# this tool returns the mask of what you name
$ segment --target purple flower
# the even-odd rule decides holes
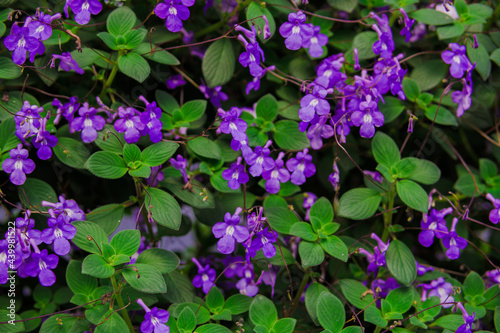
[[[264,52],[260,47],[256,40],[256,31],[255,26],[252,25],[252,29],[251,31],[242,27],[243,26],[238,25],[235,30],[244,32],[245,36],[251,41],[249,42],[242,36],[244,35],[239,35],[238,38],[243,44],[247,52],[243,52],[239,57],[240,64],[244,67],[248,67],[251,75],[255,77],[259,77],[263,74],[264,70],[260,65],[261,57],[263,62],[265,61]]]
[[[323,60],[316,70],[317,74],[317,77],[314,82],[325,88],[338,88],[343,85],[347,77],[346,75],[339,70],[342,68],[345,59],[342,53],[339,54],[333,55]]]
[[[30,36],[35,38],[41,41],[44,41],[50,38],[52,34],[52,29],[51,25],[53,20],[60,19],[62,14],[58,13],[52,16],[48,14],[38,13],[37,17],[28,24],[28,28],[30,29]]]
[[[54,203],[46,201],[42,201],[41,205],[45,207],[52,207],[53,211],[61,216],[63,216],[66,223],[70,223],[74,221],[81,220],[85,220],[85,214],[81,208],[78,205],[75,200],[72,199],[66,200],[64,194],[59,197],[59,202]]]
[[[352,121],[355,126],[360,126],[360,135],[365,138],[370,138],[374,136],[375,132],[375,127],[379,127],[383,125],[384,121],[384,116],[378,109],[377,102],[373,100],[371,95],[367,95],[365,101],[359,103],[359,109],[353,112],[351,118]]]
[[[305,183],[306,177],[310,177],[315,174],[316,170],[315,166],[312,162],[312,156],[308,154],[308,150],[306,147],[302,152],[298,152],[295,158],[289,159],[286,163],[287,168],[291,173],[291,182],[296,185],[301,185]]]
[[[15,222],[16,228],[17,228],[21,229],[26,228],[26,230],[32,229],[34,227],[34,223],[35,223],[34,219],[30,218],[31,212],[30,210],[26,210],[24,216],[24,218],[20,217],[16,218]]]
[[[463,319],[465,323],[462,325],[460,325],[456,331],[456,333],[472,333],[472,326],[475,319],[475,313],[473,313],[470,317],[466,310],[462,304],[463,303],[457,302],[457,307],[462,311]]]
[[[27,56],[27,52],[37,53],[42,48],[44,49],[43,43],[42,43],[36,38],[30,35],[30,31],[28,27],[20,27],[15,24],[12,27],[10,35],[4,39],[4,44],[9,51],[14,51],[12,55],[12,59],[15,64],[20,65],[24,64]]]
[[[462,78],[465,71],[469,71],[471,69],[472,65],[466,55],[466,48],[463,44],[462,46],[456,43],[450,43],[449,46],[451,50],[444,51],[441,56],[443,60],[446,64],[450,64],[450,74],[455,78]]]
[[[58,99],[54,99],[54,100],[51,105],[57,107],[56,116],[55,121],[54,119],[54,124],[58,124],[60,120],[61,116],[62,116],[69,122],[73,121],[75,111],[79,108],[80,104],[78,102],[78,97],[74,96],[69,99],[69,102],[62,104]]]
[[[377,241],[378,245],[374,247],[374,253],[372,254],[361,247],[358,252],[366,256],[369,264],[368,269],[367,267],[368,272],[373,272],[375,277],[377,276],[379,267],[385,266],[386,264],[385,254],[389,247],[389,239],[385,244],[375,233],[371,233],[371,238]]]
[[[54,243],[54,252],[58,255],[62,256],[68,254],[71,248],[69,240],[73,239],[76,234],[76,228],[72,225],[67,223],[62,215],[60,215],[56,218],[53,211],[49,208],[49,214],[52,216],[47,220],[48,224],[48,228],[42,231],[42,238],[45,244],[50,244]]]
[[[228,267],[224,270],[224,275],[228,278],[232,278],[236,276],[243,276],[243,271],[245,267],[244,262],[243,264],[244,258],[240,256],[225,256],[227,257],[223,258],[224,267]]]
[[[169,77],[166,81],[166,85],[168,89],[172,90],[180,86],[182,86],[186,84],[186,83],[182,75],[178,74],[179,75],[174,75]]]
[[[32,141],[33,146],[37,149],[37,156],[42,160],[47,160],[52,156],[52,152],[51,148],[57,145],[59,139],[53,135],[49,132],[45,130],[45,123],[47,122],[47,118],[43,118],[41,128],[38,132],[36,137]]]
[[[427,272],[431,272],[434,271],[434,268],[430,266],[425,266],[420,264],[416,261],[415,260],[417,270],[417,274],[420,276],[426,274]]]
[[[448,234],[445,234],[442,240],[444,247],[448,249],[446,252],[446,256],[450,259],[454,260],[459,258],[461,249],[465,249],[467,245],[467,241],[465,239],[458,236],[455,230],[456,226],[458,222],[458,218],[454,218],[452,222],[452,226]]]
[[[245,184],[249,181],[249,177],[247,173],[246,174],[245,169],[243,165],[241,165],[242,158],[241,156],[237,158],[237,163],[233,163],[230,168],[223,171],[222,176],[228,183],[229,188],[234,190],[239,189],[241,184]]]
[[[379,40],[374,43],[372,48],[374,53],[381,56],[383,58],[391,58],[394,50],[395,46],[393,39],[392,33],[387,15],[384,14],[380,17],[372,12],[372,17],[376,19],[378,24],[372,25],[372,29],[378,34]]]
[[[277,240],[275,235],[271,232],[269,232],[267,227],[257,233],[256,233],[255,237],[252,241],[250,246],[248,248],[251,257],[255,256],[256,252],[258,252],[261,248],[263,251],[263,253],[266,258],[270,258],[274,257],[276,253],[276,249],[273,243],[276,243]]]
[[[245,268],[243,272],[243,276],[241,280],[239,280],[236,284],[236,286],[241,294],[251,297],[255,296],[258,292],[258,288],[254,280],[254,272],[253,265],[249,263],[248,263]]]
[[[433,208],[429,215],[424,214],[421,223],[421,227],[423,231],[419,235],[419,241],[422,245],[426,247],[430,247],[434,240],[434,236],[440,239],[444,237],[448,232],[445,219],[444,221],[444,217],[449,214],[454,210],[450,206],[449,208],[443,209],[439,211]]]
[[[411,33],[412,35],[409,41],[410,42],[414,42],[424,38],[424,37],[426,34],[426,26],[425,24],[421,22],[417,22]]]
[[[26,264],[25,271],[28,276],[34,277],[38,276],[41,285],[45,287],[51,286],[56,282],[56,277],[52,269],[56,268],[58,263],[59,257],[53,253],[49,255],[46,249],[42,250],[41,252],[37,249],[38,251],[33,252],[31,256],[31,260]]]
[[[490,211],[489,215],[489,219],[492,223],[497,224],[500,222],[500,199],[498,199],[494,198],[492,194],[488,193],[486,196],[486,198],[492,202],[494,206],[494,209]]]
[[[236,242],[241,243],[248,239],[249,235],[248,231],[245,227],[238,225],[240,221],[239,213],[240,214],[242,210],[239,206],[234,213],[236,214],[232,215],[228,212],[224,215],[224,222],[219,222],[214,225],[212,229],[213,233],[216,238],[220,238],[217,244],[218,251],[224,254],[229,254],[234,251]]]
[[[371,288],[374,292],[376,297],[382,298],[386,298],[387,296],[390,292],[391,291],[400,287],[399,283],[392,277],[388,277],[385,281],[381,279],[374,279],[371,285]],[[381,306],[378,303],[377,301],[377,306]]]
[[[227,134],[231,134],[235,140],[241,141],[247,139],[245,132],[247,128],[247,123],[243,120],[239,118],[242,112],[242,110],[236,107],[232,107],[229,112],[228,110],[227,112],[220,108],[218,109],[218,113],[221,118],[220,128],[221,132]]]
[[[249,169],[250,174],[254,177],[257,177],[261,175],[263,171],[270,170],[274,168],[274,160],[270,156],[270,150],[268,147],[273,143],[269,139],[264,147],[259,146],[255,147],[255,151],[250,155],[246,159],[247,164],[252,166]]]
[[[74,118],[70,125],[70,132],[82,131],[81,135],[83,142],[88,143],[93,142],[97,137],[97,131],[102,130],[105,124],[105,121],[103,117],[99,115],[96,115],[96,109],[93,107],[89,107],[89,105],[86,101],[81,108],[80,106],[79,113],[80,117]]]
[[[333,88],[325,89],[319,85],[315,85],[312,93],[308,94],[302,98],[300,103],[301,107],[299,110],[299,116],[301,120],[305,122],[309,122],[313,119],[315,114],[320,115],[318,116],[329,114],[330,112],[330,106],[329,102],[325,99],[326,95],[333,93]]]
[[[423,287],[423,291],[421,299],[422,303],[428,298],[435,296],[439,298],[441,303],[451,303],[449,304],[442,304],[442,308],[449,308],[454,304],[450,304],[454,301],[454,297],[452,295],[453,291],[453,287],[451,283],[445,281],[443,277],[439,277],[438,279],[433,281],[429,284],[422,284],[418,287]]]
[[[305,192],[304,195],[303,208],[306,209],[305,220],[308,221],[309,221],[309,213],[310,209],[315,202],[317,198],[318,197],[314,194],[310,192]]]
[[[246,139],[240,141],[238,140],[232,139],[231,142],[231,148],[235,151],[241,151],[243,157],[247,163],[248,164],[249,157],[253,154],[253,153],[252,149],[248,146],[248,138],[244,138]]]
[[[286,47],[290,50],[297,50],[302,47],[306,40],[312,38],[314,32],[311,24],[305,24],[306,16],[303,12],[299,11],[296,13],[290,13],[288,17],[289,22],[286,22],[281,25],[279,29],[280,34],[285,38],[285,43]]]
[[[121,105],[118,109],[118,113],[119,119],[114,123],[114,127],[118,133],[125,133],[124,138],[126,142],[130,144],[137,142],[140,138],[140,131],[144,130],[145,124],[141,122],[140,115],[139,111],[131,107],[124,108]]]
[[[404,27],[401,31],[400,34],[401,36],[405,36],[405,42],[408,43],[412,37],[411,30],[416,19],[410,20],[407,14],[403,8],[400,8],[400,12],[403,14],[404,20]]]
[[[17,137],[25,142],[25,138],[33,136],[37,134],[41,125],[40,120],[40,113],[44,111],[43,107],[39,107],[35,105],[30,105],[29,101],[25,101],[20,111],[17,112],[14,118],[16,125],[16,131],[15,133]]]
[[[170,162],[174,168],[180,171],[186,184],[188,182],[188,178],[186,169],[187,165],[187,160],[182,157],[181,155],[177,155],[177,159],[171,158],[170,157]]]
[[[77,73],[80,74],[84,74],[84,70],[80,68],[78,64],[72,57],[70,52],[65,52],[60,55],[53,54],[52,56],[51,63],[50,67],[53,68],[55,67],[55,60],[57,59],[61,60],[60,64],[60,68],[65,71],[69,71],[73,70]]]
[[[139,99],[144,102],[146,106],[146,110],[140,115],[140,120],[145,126],[143,130],[141,130],[141,135],[149,134],[150,140],[154,143],[160,142],[162,139],[162,129],[163,125],[160,119],[162,114],[161,108],[157,106],[156,102],[149,103],[144,96],[139,96]]]
[[[75,20],[79,25],[84,25],[90,22],[91,14],[96,15],[100,13],[102,9],[102,5],[99,0],[67,0],[66,4],[64,8],[66,16],[69,17],[68,10],[68,5],[75,14]]]
[[[406,97],[402,88],[402,83],[407,70],[402,69],[399,62],[400,58],[402,58],[402,54],[390,59],[383,59],[375,64],[374,69],[374,75],[373,80],[376,84],[377,89],[380,94],[386,94],[389,90],[394,95],[399,97],[401,100],[405,100]]]
[[[29,174],[34,171],[35,167],[35,163],[30,159],[28,157],[28,150],[22,148],[22,144],[20,142],[17,147],[9,151],[10,157],[3,161],[2,166],[3,170],[7,173],[10,173],[10,181],[15,185],[22,185],[26,180],[26,174]]]
[[[201,288],[206,295],[214,284],[214,282],[216,277],[216,273],[214,269],[210,267],[208,263],[204,266],[201,265],[196,258],[190,259],[197,265],[198,269],[198,274],[194,278],[192,284],[197,288]]]
[[[310,140],[311,148],[317,150],[321,148],[323,144],[323,139],[329,138],[334,135],[334,131],[332,126],[325,124],[329,117],[325,116],[321,116],[315,121],[314,119],[311,123],[313,124],[309,128],[307,134],[307,138]]]
[[[169,311],[155,307],[153,309],[149,309],[142,299],[138,298],[137,302],[146,312],[144,320],[141,324],[140,328],[142,333],[169,333],[170,329],[167,325],[163,325],[168,322],[169,316]]]
[[[221,85],[214,88],[210,88],[203,83],[203,84],[200,84],[200,91],[204,94],[205,98],[210,100],[210,101],[215,107],[220,108],[221,106],[221,101],[226,101],[228,98],[227,94],[223,93]]]
[[[377,171],[372,172],[372,171],[367,170],[363,170],[363,173],[369,176],[375,181],[381,183],[383,182],[383,179],[381,174]]]
[[[333,164],[333,173],[329,175],[329,177],[328,179],[330,182],[335,191],[338,191],[339,187],[340,178],[339,169],[336,160],[335,160]]]
[[[161,171],[161,164],[160,166],[152,167],[151,168],[151,172],[150,176],[146,179],[146,183],[150,186],[152,187],[156,187],[157,186],[159,182],[161,182],[164,178],[165,177],[163,171]]]
[[[486,277],[486,285],[489,286],[500,284],[500,272],[497,268],[493,270],[488,271],[485,273]]]
[[[322,56],[324,52],[323,46],[325,46],[328,42],[328,37],[324,34],[320,33],[321,27],[319,26],[313,26],[313,35],[311,38],[307,39],[303,42],[303,47],[308,49],[309,54],[313,57],[317,58]]]
[[[156,6],[154,11],[156,15],[162,19],[166,19],[165,24],[168,30],[172,32],[179,32],[183,27],[183,21],[189,19],[190,13],[188,7],[192,6],[195,2],[195,0],[164,0],[165,2],[160,3]]]
[[[288,170],[284,166],[283,158],[285,153],[280,152],[275,162],[273,169],[263,171],[262,176],[267,181],[265,185],[265,189],[270,193],[274,194],[278,193],[280,187],[280,183],[286,183],[290,178],[290,174]]]

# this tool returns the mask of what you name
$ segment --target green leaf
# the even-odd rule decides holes
[[[192,122],[202,117],[206,110],[207,105],[207,101],[203,100],[192,100],[187,102],[182,106],[181,111],[183,117],[183,121],[186,122]]]
[[[125,45],[119,45],[117,46],[121,49],[125,49],[130,50],[140,46],[147,34],[147,30],[142,28],[141,29],[133,30],[128,32],[123,36],[125,40]]]
[[[358,48],[358,56],[359,60],[363,60],[370,59],[376,57],[372,49],[373,44],[378,40],[378,34],[372,31],[366,31],[358,34],[354,37],[353,42],[353,48]]]
[[[194,187],[192,192],[183,186],[185,185],[176,181],[171,178],[166,179],[159,184],[172,193],[179,199],[193,207],[200,208],[214,208],[215,206],[214,198],[211,192],[206,189],[204,185],[194,180],[190,180]]]
[[[433,9],[429,9],[425,8],[426,9],[421,9],[413,12],[409,14],[410,17],[415,19],[419,22],[423,23],[427,25],[433,25],[437,26],[442,25],[446,25],[454,22],[453,18],[450,16],[441,12],[439,12]]]
[[[210,290],[206,297],[206,304],[207,306],[211,311],[213,313],[219,312],[223,308],[224,304],[224,297],[221,292],[218,288],[214,286]]]
[[[179,146],[177,143],[163,141],[151,145],[145,149],[142,153],[142,162],[152,167],[161,165],[174,155]]]
[[[437,28],[437,34],[439,39],[442,40],[461,36],[464,33],[465,29],[463,24],[459,22],[456,22],[452,25],[440,27]]]
[[[125,143],[124,138],[124,134],[117,132],[112,125],[106,124],[102,131],[98,132],[98,138],[94,141],[98,147],[105,151],[110,152],[121,155],[123,151],[123,147]]]
[[[66,270],[66,282],[68,286],[74,294],[78,294],[91,295],[94,290],[98,287],[97,279],[88,275],[81,273],[82,261],[70,260]]]
[[[309,140],[306,133],[299,130],[299,125],[297,122],[289,120],[283,120],[276,122],[275,127],[274,140],[279,147],[283,149],[298,150],[302,150],[305,148],[309,147]]]
[[[276,26],[275,21],[273,16],[265,6],[265,3],[257,3],[251,2],[247,9],[246,15],[246,19],[250,21],[247,22],[251,29],[252,23],[252,18],[259,32],[259,30],[263,33],[258,33],[260,40],[264,42],[272,38],[276,30]],[[265,15],[267,19],[269,24],[269,28],[271,35],[267,40],[264,40],[263,32],[265,24],[265,20],[259,17]]]
[[[250,318],[254,325],[261,325],[269,329],[273,327],[278,318],[277,311],[273,302],[267,298],[261,295],[256,295],[250,306],[249,314]]]
[[[344,295],[349,302],[350,303],[359,309],[364,309],[372,303],[374,299],[372,295],[365,292],[369,289],[360,282],[355,280],[349,279],[343,279],[339,281],[340,287]]]
[[[361,327],[357,326],[350,326],[345,328],[339,333],[363,333],[363,331]],[[397,332],[393,331],[394,332],[396,333]]]
[[[219,160],[221,159],[221,150],[219,146],[213,141],[207,138],[203,137],[198,137],[194,139],[189,141],[188,142],[188,147],[193,150],[194,153],[200,156],[212,159]]]
[[[262,97],[261,97],[257,103],[256,110],[256,114],[258,118],[261,118],[267,121],[273,121],[276,117],[278,113],[278,104],[274,96],[270,94],[268,94]]]
[[[97,208],[86,214],[86,220],[93,222],[100,226],[105,232],[108,235],[112,234],[116,229],[120,223],[123,217],[124,211],[124,206],[120,204],[109,204]]]
[[[118,50],[118,46],[117,42],[116,37],[107,32],[99,32],[101,33],[97,33],[97,35],[110,49],[114,50]]]
[[[311,318],[315,324],[319,325],[318,317],[317,312],[317,305],[319,301],[319,296],[324,292],[329,292],[326,287],[319,283],[315,282],[308,287],[305,293],[305,305],[308,312]]]
[[[435,87],[440,84],[447,73],[448,72],[446,64],[440,59],[426,61],[418,65],[411,73],[410,77],[417,82],[421,92],[429,90]]]
[[[43,181],[38,179],[32,178],[27,178],[23,185],[19,186],[18,191],[19,197],[22,202],[24,206],[32,211],[47,211],[47,207],[41,206],[41,201],[55,202],[59,201],[55,192],[50,185]]]
[[[441,173],[440,169],[438,168],[436,164],[432,162],[427,160],[417,159],[416,163],[417,165],[414,171],[409,178],[410,179],[426,185],[434,184],[439,180]]]
[[[347,262],[348,258],[348,250],[346,246],[342,240],[336,236],[331,235],[326,238],[321,238],[320,243],[321,247],[329,254],[334,257],[342,261]]]
[[[382,198],[380,193],[375,190],[367,188],[358,188],[347,191],[341,198],[339,204],[339,214],[340,216],[356,220],[366,219],[372,216],[377,210],[380,204]]]
[[[273,333],[293,333],[297,320],[298,319],[292,318],[282,318],[275,323],[271,331]]]
[[[295,223],[299,221],[298,217],[291,211],[287,208],[281,207],[276,207],[268,208],[264,207],[264,214],[267,218],[270,225],[271,225],[272,229],[278,232],[285,234],[289,234],[291,228]]]
[[[315,243],[311,243],[306,241],[302,241],[299,245],[299,252],[303,268],[320,265],[324,259],[324,251],[321,245]]]
[[[494,311],[494,324],[497,332],[499,332],[500,330],[500,306],[497,306]]]
[[[323,291],[320,295],[318,300],[316,312],[320,323],[322,327],[333,332],[339,332],[343,328],[345,320],[346,319],[344,306],[340,300],[328,291]]]
[[[122,177],[128,170],[126,165],[124,161],[121,157],[114,153],[102,151],[98,151],[91,156],[87,161],[84,166],[93,174],[98,177],[109,179],[117,179]]]
[[[490,160],[485,158],[481,158],[480,160],[479,158],[479,165],[481,176],[483,180],[487,180],[488,179],[496,176],[498,172],[498,169],[495,163]]]
[[[167,294],[163,295],[166,300],[171,303],[175,303],[190,302],[194,300],[194,288],[190,279],[186,275],[181,273],[177,270],[173,270],[172,272],[163,275],[167,286],[168,292]]]
[[[471,271],[467,276],[464,282],[463,287],[464,295],[469,296],[483,295],[485,290],[485,285],[483,280],[479,274],[473,271]]]
[[[79,67],[83,68],[89,66],[90,66],[98,59],[100,59],[100,56],[98,52],[90,48],[84,47],[83,47],[80,53],[78,50],[74,50],[70,53],[73,59],[78,63]]]
[[[407,312],[411,307],[413,303],[413,299],[414,289],[410,287],[407,288],[401,287],[391,291],[386,297],[386,301],[390,304],[392,312],[403,314]]]
[[[169,65],[179,65],[180,61],[173,55],[171,53],[161,49],[161,47],[148,43],[142,43],[131,51],[132,52],[139,54],[144,57],[148,59],[162,64]],[[160,102],[157,100],[158,104]]]
[[[148,264],[154,266],[160,273],[165,274],[169,273],[177,268],[180,262],[180,261],[176,254],[170,251],[158,248],[152,248],[144,251],[140,254],[135,263]]]
[[[135,163],[133,162],[140,161],[142,160],[141,152],[138,146],[134,144],[128,144],[128,143],[124,145],[123,154],[123,158],[126,164]]]
[[[82,264],[82,273],[99,278],[107,278],[113,275],[115,271],[112,265],[107,262],[101,255],[91,254],[85,258]]]
[[[121,72],[130,77],[141,83],[150,75],[151,70],[149,65],[147,61],[141,56],[135,53],[129,53],[121,55],[118,59],[118,67]]]
[[[124,35],[134,27],[137,19],[134,11],[127,7],[123,6],[112,11],[109,15],[106,22],[107,29],[112,35],[116,37],[122,35]]]
[[[500,68],[500,48],[497,48],[496,50],[491,53],[490,58],[493,62],[495,62]]]
[[[415,280],[416,276],[416,268],[415,259],[412,253],[404,243],[398,240],[392,240],[386,253],[386,259],[387,265],[389,272],[393,275],[396,280],[405,285],[409,285]]]
[[[97,254],[101,254],[100,248],[102,243],[108,244],[107,234],[105,232],[100,226],[94,223],[87,221],[76,221],[71,224],[77,228],[77,232],[75,236],[72,240],[73,243],[83,250],[92,253]],[[89,241],[88,236],[92,236]]]
[[[90,156],[90,152],[84,144],[80,141],[75,140],[71,138],[63,137],[59,137],[57,145],[53,149],[55,154],[61,162],[69,166],[74,168],[83,169],[86,161]]]
[[[435,116],[435,121],[437,124],[454,126],[458,126],[457,120],[456,119],[454,115],[447,109],[441,105],[438,111],[438,106],[436,105],[430,105],[425,111],[425,115],[429,120],[433,121]],[[436,112],[437,112],[437,116],[436,117]]]
[[[77,318],[72,316],[62,316],[59,314],[50,317],[45,320],[40,328],[39,333],[67,333],[72,332],[73,326],[76,326]],[[0,314],[1,316],[1,311]]]
[[[2,332],[25,332],[25,329],[24,322],[22,321],[11,324],[4,324],[1,326],[2,330]],[[0,309],[0,318],[2,318],[2,321],[7,322],[10,320],[16,321],[18,320],[22,320],[22,319],[18,314],[14,313],[11,314],[9,310]],[[50,332],[46,330],[42,331],[42,330],[39,332]]]
[[[405,107],[403,103],[397,98],[390,96],[384,96],[384,99],[385,103],[379,103],[379,111],[381,111],[384,116],[384,123],[386,124],[391,122],[397,118],[403,111]]]
[[[469,59],[472,64],[476,63],[475,70],[480,74],[481,78],[485,81],[489,77],[491,70],[491,63],[488,51],[486,49],[483,44],[479,44],[477,48],[474,48],[473,43],[467,43],[467,54]]]
[[[184,332],[190,332],[194,330],[196,326],[197,320],[196,322],[196,317],[194,313],[189,307],[185,307],[182,311],[177,319],[177,326],[179,330],[184,330]]]
[[[175,199],[171,195],[164,191],[156,188],[148,188],[147,191],[145,201],[146,208],[148,212],[155,221],[161,225],[175,230],[179,229],[181,222],[181,210],[179,205]]]
[[[328,3],[333,7],[339,10],[344,11],[351,13],[358,5],[358,0],[328,0]]]
[[[297,236],[307,241],[314,242],[318,237],[318,236],[313,230],[310,224],[303,222],[297,222],[292,225],[290,229],[290,234],[296,236]]]
[[[203,325],[196,328],[196,332],[199,333],[231,333],[232,331],[225,327],[221,325],[217,324],[205,324],[207,325]]]
[[[139,291],[150,294],[165,293],[167,290],[164,278],[158,270],[152,265],[136,263],[136,264],[125,267],[122,271],[123,276],[130,286]]]
[[[448,315],[446,315],[438,318],[433,324],[435,326],[439,326],[445,329],[451,330],[452,331],[456,331],[460,325],[464,324],[464,321],[462,315],[452,314]]]
[[[252,298],[245,295],[239,294],[237,294],[232,296],[227,299],[224,305],[224,309],[227,309],[231,311],[232,315],[238,315],[248,311],[253,300]]]
[[[110,245],[116,250],[116,254],[124,254],[128,256],[132,256],[138,251],[141,241],[141,235],[139,230],[123,230],[114,235],[110,243]]]
[[[0,124],[0,155],[3,153],[8,151],[16,147],[20,141],[15,134],[16,128],[14,117],[10,117],[3,120]]]
[[[129,329],[128,328],[125,322],[121,316],[117,313],[113,313],[104,323],[96,327],[95,331],[93,332],[98,333],[108,333],[125,332]]]
[[[10,80],[18,78],[22,73],[21,68],[17,65],[9,58],[4,57],[0,57],[0,79],[3,79]]]
[[[212,88],[226,84],[231,78],[234,72],[235,62],[234,52],[232,44],[229,39],[223,38],[212,43],[208,48],[202,61],[202,70],[205,81],[208,87]]]
[[[398,147],[397,146],[393,139],[386,134],[381,132],[377,132],[374,137],[372,141],[372,147],[373,155],[376,161],[381,164],[390,169],[394,165],[401,159]]]
[[[418,158],[408,157],[404,158],[397,163],[394,167],[395,168],[397,172],[394,176],[398,178],[408,178],[413,174],[416,169],[418,161]]]
[[[369,322],[381,327],[384,327],[388,325],[388,323],[386,319],[384,319],[382,315],[380,310],[374,306],[371,306],[364,310],[364,319]]]
[[[333,208],[329,200],[324,197],[321,197],[314,203],[309,212],[309,216],[318,218],[322,223],[322,224],[326,224],[332,222],[333,220],[334,215]]]
[[[416,81],[412,79],[408,78],[405,77],[403,81],[403,90],[405,94],[408,99],[409,100],[414,102],[420,95],[420,89]]]
[[[402,180],[397,182],[397,192],[399,197],[405,204],[414,209],[424,213],[428,213],[428,209],[429,201],[428,196],[425,190],[418,184],[410,180]]]

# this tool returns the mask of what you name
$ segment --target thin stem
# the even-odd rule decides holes
[[[135,330],[133,326],[130,318],[125,308],[125,305],[121,296],[121,290],[119,289],[114,273],[110,278],[116,298],[118,304],[121,309],[120,312],[127,325],[129,329],[130,333],[135,333]]]
[[[106,94],[108,89],[110,88],[113,82],[118,71],[118,61],[120,57],[123,53],[124,52],[120,50],[118,56],[110,74],[102,89],[100,96],[101,99],[105,97]]]
[[[305,289],[310,276],[310,274],[308,271],[304,276],[297,292],[294,299],[290,310],[289,314],[291,317],[293,313],[300,300],[301,296]]]
[[[392,224],[392,219],[394,203],[396,191],[395,187],[395,183],[390,183],[390,185],[388,195],[387,211],[384,214],[384,231],[382,237],[382,241],[385,242],[387,241],[389,234],[389,230]]]

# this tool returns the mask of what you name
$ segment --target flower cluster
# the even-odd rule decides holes
[[[172,32],[179,32],[183,27],[183,22],[189,18],[190,14],[188,7],[193,6],[196,0],[166,0],[157,4],[154,11],[157,16],[162,19],[165,19],[165,25],[168,30]]]
[[[373,254],[366,250],[362,248],[359,249],[358,252],[363,255],[365,255],[369,264],[367,270],[369,273],[373,273],[376,278],[378,274],[379,267],[385,267],[386,263],[385,254],[389,247],[389,239],[385,244],[376,234],[372,233],[371,236],[372,239],[376,240],[378,245],[374,247],[374,252]]]

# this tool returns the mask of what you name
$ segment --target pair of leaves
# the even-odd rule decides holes
[[[255,326],[254,331],[258,333],[292,333],[296,324],[296,319],[292,318],[283,318],[278,320],[277,310],[273,302],[267,298],[261,295],[254,296],[254,298],[250,306],[249,314],[251,320]]]

